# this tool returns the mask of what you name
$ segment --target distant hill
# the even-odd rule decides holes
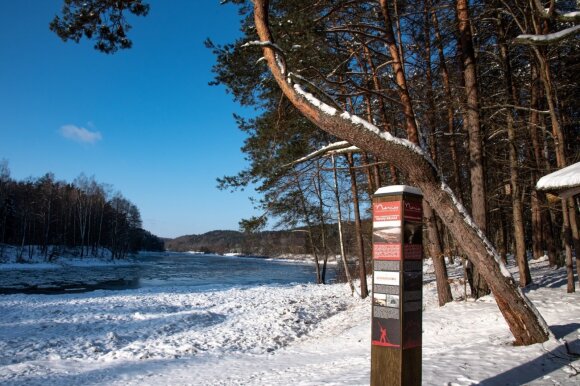
[[[276,256],[284,254],[305,254],[309,253],[307,243],[306,233],[300,230],[290,231],[267,231],[249,234],[236,231],[226,230],[215,230],[199,235],[187,235],[178,237],[174,239],[165,240],[165,248],[170,251],[182,252],[189,251],[198,251],[208,253],[239,253],[251,255]]]
[[[187,235],[165,240],[165,250],[178,252],[197,251],[207,253],[240,253],[248,255],[276,257],[281,255],[294,254],[298,255],[312,254],[307,232],[305,227],[291,230],[267,231],[252,233],[246,233],[229,230],[216,230],[198,235]],[[326,224],[325,231],[326,244],[330,253],[335,255],[340,253],[338,230],[337,224]],[[348,255],[356,255],[356,239],[354,231],[354,225],[350,222],[343,222],[345,250]],[[365,219],[362,224],[364,231],[364,243],[367,255],[370,255],[371,234],[372,222]],[[322,253],[322,241],[320,227],[313,227],[313,237],[318,253]]]

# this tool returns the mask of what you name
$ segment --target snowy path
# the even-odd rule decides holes
[[[98,291],[90,293],[65,295],[13,295],[0,297],[0,385],[287,385],[368,385],[370,367],[370,303],[350,296],[347,286],[339,284],[326,286],[307,285],[272,287],[252,287],[213,292],[191,293],[184,286],[171,291],[148,288],[118,292]],[[557,341],[527,347],[512,347],[512,338],[491,296],[476,301],[455,302],[442,308],[436,307],[435,284],[430,281],[425,287],[423,385],[576,385],[580,383],[580,375],[573,375],[580,367],[580,360],[573,361]],[[580,351],[580,306],[577,294],[565,294],[564,270],[549,270],[543,262],[531,265],[537,287],[530,290],[529,295],[559,338],[565,337],[574,351]]]

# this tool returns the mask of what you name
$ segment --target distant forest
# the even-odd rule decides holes
[[[99,183],[92,177],[88,177],[82,174],[71,183],[56,180],[51,172],[39,178],[30,178],[20,182],[11,179],[7,161],[3,160],[0,164],[0,247],[8,245],[21,247],[19,260],[25,260],[27,253],[32,254],[32,248],[26,246],[36,246],[48,262],[64,252],[72,252],[80,257],[96,256],[105,249],[109,250],[112,257],[116,259],[124,258],[129,254],[141,250],[160,251],[164,249],[163,240],[143,229],[139,209],[119,192],[113,193],[111,185]],[[4,249],[0,248],[0,258]]]

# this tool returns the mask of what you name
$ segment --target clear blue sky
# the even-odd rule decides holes
[[[150,15],[133,20],[131,34],[134,48],[107,55],[95,51],[90,43],[64,43],[48,29],[48,24],[61,7],[62,0],[0,1],[0,159],[8,159],[12,178],[19,180],[53,172],[57,179],[70,182],[82,172],[102,183],[109,183],[140,208],[145,229],[164,237],[205,232],[214,229],[237,229],[238,220],[254,213],[247,196],[254,192],[229,193],[217,190],[215,178],[236,173],[247,164],[240,150],[244,138],[233,120],[232,113],[251,114],[234,103],[223,87],[208,86],[215,57],[202,44],[208,36],[217,43],[232,42],[239,34],[239,19],[236,6],[219,4],[219,0],[150,0]]]

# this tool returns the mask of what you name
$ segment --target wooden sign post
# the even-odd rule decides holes
[[[380,188],[373,197],[373,288],[371,366],[371,386],[393,385],[416,386],[421,385],[422,363],[422,194],[419,189],[403,185],[397,185]]]

